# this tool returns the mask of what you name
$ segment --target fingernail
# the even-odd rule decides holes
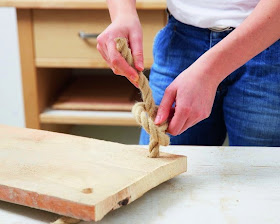
[[[139,88],[139,84],[138,81],[135,81],[134,84],[137,88]]]
[[[139,78],[139,76],[137,75],[133,75],[132,79],[134,80],[132,81],[138,82]]]
[[[138,65],[141,70],[144,70],[144,66],[143,63],[139,63],[139,65]]]
[[[157,115],[155,119],[155,124],[159,124],[161,120],[161,116],[159,115]]]

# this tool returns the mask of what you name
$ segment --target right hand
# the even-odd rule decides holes
[[[127,39],[129,43],[134,61],[135,68],[139,71],[143,71],[144,67],[143,62],[142,30],[140,22],[138,16],[134,14],[124,13],[124,15],[119,16],[98,36],[97,41],[98,41],[97,48],[109,66],[113,71],[117,75],[121,75],[126,76],[137,88],[139,77],[137,71],[129,65],[118,51],[117,52],[115,38],[119,37],[123,37]]]

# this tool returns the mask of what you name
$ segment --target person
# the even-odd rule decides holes
[[[280,1],[274,0],[234,0],[230,1],[222,0],[167,0],[169,15],[168,23],[155,37],[153,50],[154,60],[150,74],[150,84],[155,102],[159,106],[155,122],[158,125],[169,119],[169,126],[167,131],[171,134],[171,144],[192,145],[222,145],[228,132],[229,145],[240,146],[280,146],[280,12]],[[124,37],[128,39],[137,70],[143,71],[142,31],[136,8],[135,0],[107,0],[112,22],[98,37],[98,43],[97,48],[115,74],[126,76],[137,87],[138,76],[136,71],[127,64],[116,49],[114,38],[119,37]],[[148,144],[149,140],[148,134],[142,129],[140,140],[140,144]]]

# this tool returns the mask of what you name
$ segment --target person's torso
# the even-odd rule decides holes
[[[246,18],[253,10],[256,6],[260,0],[167,0],[167,5],[170,12],[176,19],[183,23],[191,25],[198,27],[205,28],[225,26],[236,27],[242,23]]]

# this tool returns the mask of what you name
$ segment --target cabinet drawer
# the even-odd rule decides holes
[[[107,67],[106,63],[100,55],[96,48],[97,43],[96,39],[83,39],[79,37],[79,32],[99,34],[110,24],[110,17],[107,10],[34,10],[33,13],[34,35],[36,63],[37,67],[58,67],[103,68]],[[164,11],[160,10],[139,10],[138,12],[143,28],[144,59],[146,67],[150,67],[153,61],[152,54],[153,39],[157,32],[165,25],[166,19]]]

